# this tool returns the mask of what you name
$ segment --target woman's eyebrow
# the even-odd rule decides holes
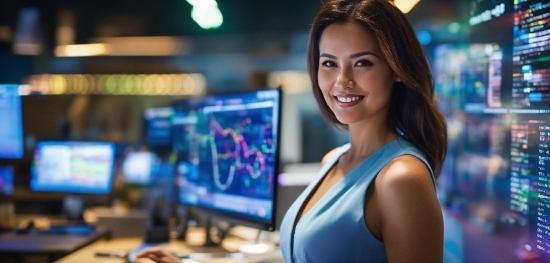
[[[377,57],[379,57],[376,54],[370,51],[362,51],[364,52],[360,52],[350,55],[349,58],[355,58],[367,55],[371,55]],[[328,57],[326,58],[336,59],[337,57],[333,55],[325,53],[323,53],[319,55],[321,56],[319,57]]]
[[[333,59],[336,59],[336,56],[324,53],[320,54],[320,57],[325,57]]]
[[[367,55],[371,55],[377,57],[379,57],[376,54],[370,51],[364,51],[362,52],[361,52],[350,55],[350,58],[355,58]]]

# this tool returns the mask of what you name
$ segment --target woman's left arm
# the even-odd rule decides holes
[[[407,155],[394,159],[381,173],[376,181],[376,193],[379,204],[380,220],[380,228],[389,262],[443,262],[443,217],[441,209],[430,173],[425,164],[414,156]]]

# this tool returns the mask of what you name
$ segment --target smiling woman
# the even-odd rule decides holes
[[[350,143],[335,149],[325,156],[321,171],[288,211],[281,226],[281,248],[286,262],[441,262],[443,253],[443,220],[435,189],[436,179],[446,154],[447,140],[446,124],[434,101],[434,88],[427,60],[411,26],[402,12],[385,0],[332,0],[325,4],[316,17],[310,34],[308,50],[308,68],[314,94],[321,110],[327,119],[339,127],[349,131]]]
[[[399,80],[394,74],[382,54],[372,34],[357,23],[339,23],[328,26],[321,37],[319,45],[320,52],[318,76],[319,86],[325,101],[340,123],[349,125],[364,120],[371,122],[377,118],[384,122],[389,108],[389,104],[393,83]]]

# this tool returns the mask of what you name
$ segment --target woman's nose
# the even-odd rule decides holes
[[[355,85],[355,81],[354,83],[353,79],[350,74],[343,70],[339,73],[339,74],[336,81],[336,88],[346,89],[351,88],[353,88]]]

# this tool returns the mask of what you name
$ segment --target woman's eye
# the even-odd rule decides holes
[[[324,61],[323,63],[322,61],[322,66],[329,67],[335,67],[336,65],[334,62],[330,61]]]
[[[356,61],[356,66],[362,67],[365,66],[371,66],[374,64],[370,61],[366,60],[361,60],[357,62]]]

